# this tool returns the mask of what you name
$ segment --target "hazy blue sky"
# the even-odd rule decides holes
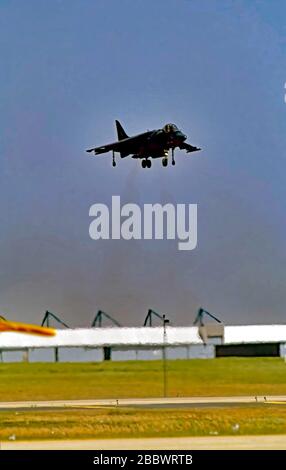
[[[1,224],[0,239],[0,311],[12,319],[39,321],[47,308],[72,325],[89,325],[98,307],[105,310],[124,324],[141,324],[148,307],[167,313],[175,324],[190,324],[200,304],[228,323],[285,322],[286,287],[285,160],[285,129],[286,107],[284,100],[286,73],[285,21],[286,5],[284,0],[119,0],[26,0],[0,0],[0,193]],[[127,241],[92,241],[89,237],[89,207],[96,202],[110,203],[112,195],[120,195],[123,202],[198,203],[198,248],[192,252],[178,252],[176,242]],[[113,170],[109,155],[93,158],[85,152],[85,148],[110,142],[115,138],[114,120],[120,119],[129,134],[160,127],[167,122],[175,122],[188,136],[189,142],[204,149],[191,157],[177,151],[177,165],[166,169],[156,160],[151,170],[143,170],[137,161],[125,159]]]

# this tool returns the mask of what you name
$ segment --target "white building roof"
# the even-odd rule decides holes
[[[0,332],[0,350],[6,350],[30,348],[71,347],[94,347],[94,348],[107,346],[116,347],[130,348],[134,346],[141,347],[153,347],[162,346],[164,342],[163,327],[155,327],[121,328],[111,327],[113,328],[64,329],[58,330],[55,337],[45,337],[20,333]],[[224,330],[224,344],[263,343],[286,343],[286,325],[248,325],[246,326],[226,326]],[[203,344],[201,339],[198,334],[198,327],[178,327],[166,326],[165,344],[168,346],[182,346]]]

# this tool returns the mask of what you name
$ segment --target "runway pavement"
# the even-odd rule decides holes
[[[99,450],[199,450],[286,450],[286,435],[269,435],[267,436],[223,436],[168,438],[151,438],[129,439],[84,440],[38,441],[17,442],[17,441],[1,443],[1,450]]]
[[[47,450],[57,449],[78,450],[82,449],[95,450],[136,450],[153,449],[178,450],[215,449],[219,450],[234,449],[275,449],[286,450],[286,435],[258,436],[217,436],[212,435],[205,437],[158,438],[86,440],[30,441],[26,442],[16,441],[7,441],[0,443],[0,450],[40,449]],[[243,405],[247,406],[260,405],[286,405],[286,396],[232,396],[230,397],[178,397],[164,398],[130,399],[80,400],[29,401],[21,402],[0,402],[0,411],[33,411],[48,410],[46,411],[81,409],[93,409],[104,407],[160,408],[165,407],[173,408],[208,407],[227,407]]]
[[[55,409],[91,408],[106,407],[138,407],[157,408],[166,407],[170,408],[183,407],[204,407],[229,406],[243,404],[268,403],[279,404],[286,404],[286,396],[231,396],[227,397],[180,397],[160,398],[126,399],[76,400],[61,400],[37,401],[0,402],[0,411],[11,410],[32,410]]]

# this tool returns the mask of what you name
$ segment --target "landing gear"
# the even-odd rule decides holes
[[[168,163],[168,158],[163,158],[162,163],[163,167],[167,167]]]
[[[174,166],[175,165],[174,152],[174,148],[172,148],[172,165]]]
[[[115,155],[113,150],[112,155],[112,166],[115,167],[116,166]]]
[[[141,165],[142,163],[142,168],[147,168],[145,167],[150,168],[151,168],[152,163],[151,160],[145,159],[143,159]]]

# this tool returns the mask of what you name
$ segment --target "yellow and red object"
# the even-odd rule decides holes
[[[52,328],[29,324],[19,322],[9,321],[5,319],[2,317],[0,317],[0,333],[3,332],[16,332],[30,334],[46,336],[55,336],[56,334],[56,330]]]

